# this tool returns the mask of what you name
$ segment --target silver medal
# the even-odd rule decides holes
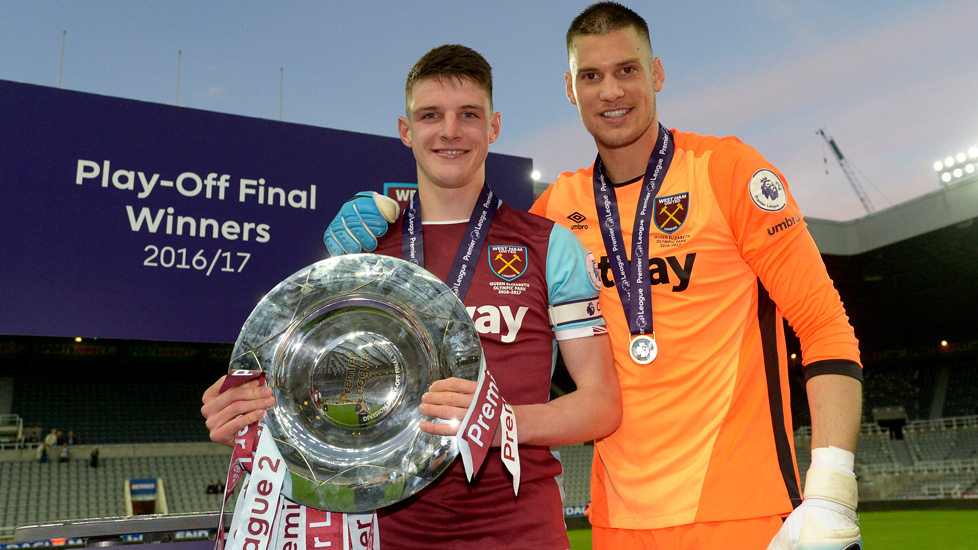
[[[654,336],[655,335],[643,334],[632,336],[629,349],[631,358],[638,364],[645,365],[653,362],[657,355],[658,350]]]

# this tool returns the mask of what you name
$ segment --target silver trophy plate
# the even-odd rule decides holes
[[[282,492],[287,499],[319,509],[340,512],[358,512],[377,509],[401,501],[424,488],[448,468],[458,451],[454,437],[436,436],[420,431],[419,422],[429,419],[418,412],[422,395],[434,381],[452,376],[477,381],[483,355],[477,330],[462,304],[449,287],[421,267],[398,258],[371,254],[356,254],[330,258],[304,268],[280,283],[261,300],[244,324],[233,351],[230,369],[263,370],[277,402],[266,414],[264,437],[273,437],[289,469]]]

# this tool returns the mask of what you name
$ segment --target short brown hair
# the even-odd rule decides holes
[[[411,92],[415,84],[420,81],[432,78],[455,81],[470,80],[484,89],[488,95],[490,111],[492,107],[492,70],[490,65],[483,56],[474,50],[465,46],[454,44],[449,44],[434,48],[418,59],[408,74],[405,87],[406,103],[410,101]]]
[[[566,36],[567,49],[569,54],[573,40],[578,36],[593,35],[601,35],[632,26],[648,42],[651,50],[650,32],[646,21],[639,15],[629,8],[615,2],[600,2],[591,5],[575,18],[568,29]]]

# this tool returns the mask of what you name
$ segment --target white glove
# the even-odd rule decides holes
[[[862,542],[855,510],[858,501],[856,477],[853,472],[854,454],[847,450],[831,447],[812,449],[812,462],[806,477],[803,503],[791,513],[778,533],[769,545],[767,550],[861,550]]]
[[[331,256],[351,253],[370,252],[377,248],[377,238],[385,234],[388,229],[388,225],[396,220],[399,214],[399,205],[395,200],[375,192],[364,191],[358,193],[351,199],[342,205],[337,215],[330,223],[324,234],[324,241]]]

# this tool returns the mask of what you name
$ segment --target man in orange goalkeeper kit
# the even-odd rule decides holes
[[[862,543],[856,519],[857,492],[853,464],[861,414],[862,376],[857,342],[841,302],[782,174],[756,151],[733,137],[717,138],[670,130],[659,124],[655,100],[665,81],[662,61],[653,55],[647,23],[635,12],[614,2],[592,4],[573,21],[566,35],[570,70],[565,74],[566,93],[598,147],[592,166],[559,176],[530,210],[570,228],[599,261],[603,285],[600,301],[612,341],[623,403],[623,420],[615,433],[596,441],[591,483],[594,548],[743,549],[858,549]],[[799,337],[812,420],[812,462],[802,494],[795,460],[782,318],[787,320]],[[333,253],[355,252],[387,228],[374,203],[387,199],[377,196],[346,205],[325,236]]]

